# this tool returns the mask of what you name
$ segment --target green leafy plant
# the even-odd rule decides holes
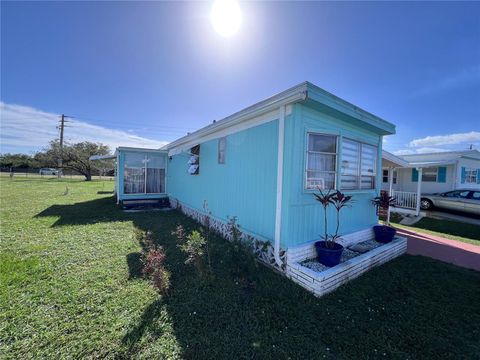
[[[325,242],[325,246],[328,247],[333,248],[335,243],[341,235],[338,234],[340,226],[340,213],[343,208],[351,206],[352,201],[352,196],[348,195],[348,196],[337,190],[331,191],[333,190],[324,191],[320,188],[318,188],[319,193],[314,195],[315,199],[321,204],[324,210],[324,233],[323,238]],[[328,235],[328,218],[327,213],[330,206],[334,207],[336,211],[336,229],[333,235]]]
[[[208,273],[211,273],[211,269],[208,248],[208,243],[204,236],[202,236],[202,233],[196,230],[194,230],[186,237],[184,242],[178,246],[180,249],[187,254],[187,258],[184,264],[193,264],[196,269],[200,274],[204,275]],[[207,256],[208,269],[205,270],[204,257]]]

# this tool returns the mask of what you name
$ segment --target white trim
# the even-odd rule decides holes
[[[385,150],[382,150],[382,159],[384,159],[396,165],[398,166],[396,167],[407,167],[409,166],[409,162],[403,159],[392,154]]]
[[[243,122],[215,132],[210,134],[199,137],[193,137],[189,140],[178,146],[172,147],[168,147],[168,155],[171,156],[177,155],[189,149],[194,145],[217,139],[231,135],[241,131],[267,123],[278,119],[278,109],[269,112],[244,121]],[[287,106],[286,116],[290,114],[292,110],[291,106]]]
[[[243,129],[258,125],[255,120],[261,121],[262,115],[273,112],[277,115],[279,106],[285,106],[297,102],[307,100],[307,83],[303,83],[279,94],[251,106],[212,124],[174,141],[161,149],[171,150],[179,147],[183,147],[192,142],[203,142],[240,131],[240,130],[221,132],[240,124]],[[246,127],[242,126],[245,121],[251,124]],[[268,121],[276,119],[276,117]]]
[[[275,261],[280,268],[282,267],[283,263],[280,257],[281,235],[281,223],[282,211],[283,189],[283,172],[284,144],[285,122],[285,106],[281,106],[279,110],[278,140],[277,153],[277,173],[276,196],[275,226],[275,230],[274,241],[275,241],[274,252]]]
[[[116,152],[120,151],[139,152],[144,152],[163,153],[167,153],[167,151],[166,150],[158,149],[145,148],[129,147],[117,147]]]

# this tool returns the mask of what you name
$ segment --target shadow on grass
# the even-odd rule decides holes
[[[101,198],[91,201],[69,205],[54,205],[35,216],[58,216],[53,226],[90,224],[101,222],[132,221],[136,228],[143,231],[152,230],[155,243],[165,248],[167,269],[172,273],[169,297],[159,297],[145,307],[135,324],[131,324],[120,341],[121,345],[116,357],[131,358],[146,354],[154,348],[166,358],[205,359],[236,358],[283,359],[292,358],[315,359],[343,358],[348,359],[381,357],[390,358],[446,358],[474,358],[478,352],[478,336],[480,317],[477,300],[480,296],[480,274],[420,257],[404,256],[374,270],[339,289],[333,294],[318,299],[281,275],[255,263],[255,284],[246,291],[239,278],[232,270],[232,245],[218,236],[212,236],[209,240],[213,277],[204,279],[190,266],[185,264],[185,255],[178,249],[175,238],[171,234],[177,224],[182,224],[188,233],[201,225],[176,211],[158,212],[124,213],[116,206],[112,198]],[[126,256],[130,279],[138,278],[141,274],[140,253],[131,253]]]

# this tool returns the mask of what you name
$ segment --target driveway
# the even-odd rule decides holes
[[[480,225],[480,217],[473,215],[464,213],[449,211],[431,210],[433,211],[424,211],[427,217],[442,220],[449,220],[467,223],[475,225]]]

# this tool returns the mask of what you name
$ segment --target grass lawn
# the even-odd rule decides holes
[[[459,241],[476,245],[480,245],[480,226],[472,224],[448,220],[442,220],[424,217],[418,222],[411,226],[402,225],[392,219],[392,221],[395,225],[395,227],[403,228],[408,230],[417,231]]]
[[[255,268],[256,280],[254,290],[246,291],[232,273],[229,258],[231,244],[219,238],[213,238],[210,243],[214,280],[202,280],[190,266],[184,264],[185,256],[177,247],[170,233],[179,222],[190,230],[198,228],[198,224],[177,212],[124,213],[117,208],[109,193],[114,183],[96,181],[87,183],[76,180],[12,179],[1,177],[0,324],[0,359],[65,358],[258,359],[478,359],[480,352],[480,273],[459,268],[422,257],[403,256],[347,284],[334,293],[319,299],[281,276],[262,266]],[[172,289],[169,296],[162,298],[139,273],[139,245],[136,235],[139,229],[153,231],[156,243],[163,245],[167,254],[167,267],[172,273]]]

